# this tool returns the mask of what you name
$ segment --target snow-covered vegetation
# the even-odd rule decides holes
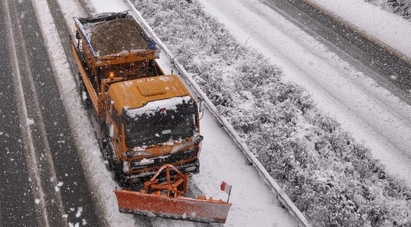
[[[411,19],[411,0],[364,0],[367,2],[374,3],[372,4],[378,5],[385,9],[401,16],[409,20]]]
[[[292,200],[314,226],[411,226],[411,190],[398,180],[387,174],[383,166],[371,156],[369,149],[358,143],[347,132],[343,131],[338,123],[317,109],[309,94],[297,85],[281,82],[282,71],[271,64],[262,55],[239,44],[225,29],[223,25],[204,13],[200,4],[195,0],[165,1],[136,0],[135,4],[162,40],[170,49],[189,72],[193,74],[196,81],[221,112],[230,122],[266,168],[285,190]]]

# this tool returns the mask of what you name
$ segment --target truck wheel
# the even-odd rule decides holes
[[[106,140],[106,142],[102,141],[103,145],[103,149],[102,150],[104,154],[103,155],[107,162],[107,168],[109,171],[113,171],[114,169],[114,164],[113,155],[114,155],[113,151],[111,147],[108,143]],[[105,147],[104,144],[104,143],[106,143]]]
[[[115,179],[118,183],[120,187],[125,188],[129,187],[129,185],[125,178],[123,174],[118,172],[119,171],[115,171]]]
[[[117,183],[118,181],[119,186],[123,188],[127,188],[129,185],[126,179],[124,174],[122,173],[122,169],[118,167],[121,166],[116,162],[115,166],[114,164],[113,166],[114,178]]]
[[[112,159],[108,158],[107,161],[107,168],[109,171],[113,171],[113,163]]]
[[[103,159],[106,165],[107,170],[111,171],[112,169],[111,165],[110,164],[111,159],[110,158],[108,148],[107,140],[103,138],[99,142],[99,146],[101,153],[103,157]]]

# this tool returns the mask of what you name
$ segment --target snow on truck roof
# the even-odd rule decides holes
[[[74,18],[75,21],[79,29],[83,34],[90,48],[95,56],[102,56],[122,53],[126,51],[132,52],[138,50],[143,51],[156,49],[155,42],[150,38],[147,35],[137,22],[125,13],[121,14],[106,14],[88,18]]]
[[[166,75],[162,76],[157,76],[137,79],[111,84],[109,90],[109,95],[114,103],[114,107],[120,115],[124,108],[129,109],[129,113],[137,111],[135,114],[139,111],[138,109],[144,106],[144,111],[151,108],[157,109],[153,107],[160,103],[164,105],[172,101],[172,106],[177,102],[187,101],[191,99],[191,95],[177,75]],[[135,111],[130,109],[136,109]]]
[[[160,109],[172,110],[176,110],[177,109],[177,105],[184,103],[189,103],[191,99],[192,100],[190,96],[186,95],[188,96],[178,97],[173,97],[169,99],[154,101],[148,103],[144,106],[142,108],[132,109],[127,109],[126,113],[129,117],[134,118],[135,118],[144,114],[149,114],[147,115],[153,114]]]

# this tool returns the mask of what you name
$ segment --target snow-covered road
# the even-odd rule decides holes
[[[316,40],[305,33],[261,2],[256,0],[228,0],[224,1],[212,0],[199,0],[210,14],[218,18],[237,38],[240,43],[254,48],[271,59],[272,63],[283,69],[285,75],[284,79],[301,85],[311,92],[319,107],[333,116],[360,141],[372,149],[374,156],[382,161],[392,173],[401,177],[409,183],[411,154],[408,149],[411,145],[411,120],[409,115],[411,108],[368,77],[369,70],[361,72],[343,60]],[[227,195],[218,190],[219,183],[224,180],[233,185],[233,192],[230,201],[234,204],[230,212],[226,226],[296,226],[285,210],[279,208],[277,199],[260,178],[252,166],[247,165],[246,159],[207,111],[202,121],[202,134],[206,137],[203,148],[201,173],[193,178],[195,186],[210,196],[224,199]],[[111,226],[133,226],[140,223],[132,216],[118,213],[115,198],[112,190],[115,186],[103,164],[95,140],[88,135],[91,128],[84,110],[79,104],[79,97],[67,95],[76,92],[66,56],[62,56],[61,41],[56,36],[57,32],[45,0],[33,1],[39,21],[43,26],[43,34],[49,47],[49,53],[55,64],[53,68],[58,78],[59,88],[65,103],[73,133],[75,134],[86,175],[90,178],[90,187],[95,189],[93,197],[102,208],[107,224]],[[127,9],[122,0],[93,0],[88,3],[96,12],[123,11]],[[73,26],[72,17],[85,15],[78,2],[58,0],[69,27]],[[152,226],[192,226],[192,223],[156,219],[151,221]],[[168,70],[169,62],[162,61],[163,67]],[[105,171],[96,172],[97,168]]]
[[[248,165],[245,157],[222,129],[207,110],[201,122],[204,137],[203,150],[201,156],[201,173],[192,178],[193,185],[201,191],[214,198],[226,199],[228,195],[219,190],[220,182],[225,181],[233,186],[230,201],[233,205],[225,226],[296,226],[296,222],[285,209],[281,208],[275,195],[265,184],[253,166]],[[106,222],[109,226],[124,226],[147,225],[147,220],[140,221],[138,217],[118,213],[116,201],[113,191],[116,185],[111,178],[111,174],[106,170],[100,156],[100,152],[94,137],[90,137],[91,126],[84,109],[80,105],[79,97],[67,94],[77,94],[73,76],[69,68],[67,57],[63,55],[64,51],[60,41],[57,37],[57,29],[50,14],[49,8],[46,1],[32,1],[37,11],[37,15],[42,26],[44,37],[49,48],[49,54],[54,64],[53,70],[56,75],[60,91],[63,97],[71,128],[79,148],[79,154],[82,158],[83,168],[89,178],[90,188],[93,188],[93,198],[100,207]],[[74,28],[73,17],[86,16],[78,2],[60,0],[59,4],[69,27]],[[127,9],[122,1],[118,0],[90,1],[90,8],[94,8],[96,13],[118,11],[123,11]],[[151,218],[149,221],[152,226],[201,226],[203,225],[186,222]],[[171,72],[171,63],[162,55],[160,63],[166,72]],[[78,223],[69,223],[75,225]]]
[[[229,0],[225,1],[211,0],[199,0],[210,14],[218,18],[236,38],[239,42],[251,47],[263,54],[283,70],[285,75],[284,79],[298,84],[305,88],[311,93],[321,109],[337,119],[345,129],[351,132],[356,139],[372,149],[373,155],[383,163],[391,174],[397,175],[406,181],[410,185],[411,166],[409,164],[411,160],[411,124],[410,107],[370,78],[372,71],[363,66],[364,72],[357,69],[358,65],[351,65],[340,58],[338,52],[334,53],[314,38],[305,33],[292,23],[258,0]]]

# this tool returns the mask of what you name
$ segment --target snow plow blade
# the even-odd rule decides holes
[[[120,212],[126,213],[141,214],[149,216],[156,216],[173,219],[210,223],[225,223],[231,204],[225,202],[220,200],[211,200],[213,201],[196,199],[184,197],[172,198],[172,197],[150,194],[144,194],[139,192],[123,190],[117,190],[115,193],[117,197]]]
[[[168,164],[162,166],[150,180],[144,183],[144,189],[140,191],[122,190],[114,190],[116,195],[120,212],[127,213],[140,214],[150,216],[156,216],[173,219],[210,223],[225,223],[231,204],[221,200],[208,199],[204,196],[199,196],[196,199],[192,198],[184,197],[183,194],[187,193],[188,187],[188,182],[189,174],[183,174],[173,166]],[[166,180],[161,182],[157,178],[162,171],[165,171]]]

